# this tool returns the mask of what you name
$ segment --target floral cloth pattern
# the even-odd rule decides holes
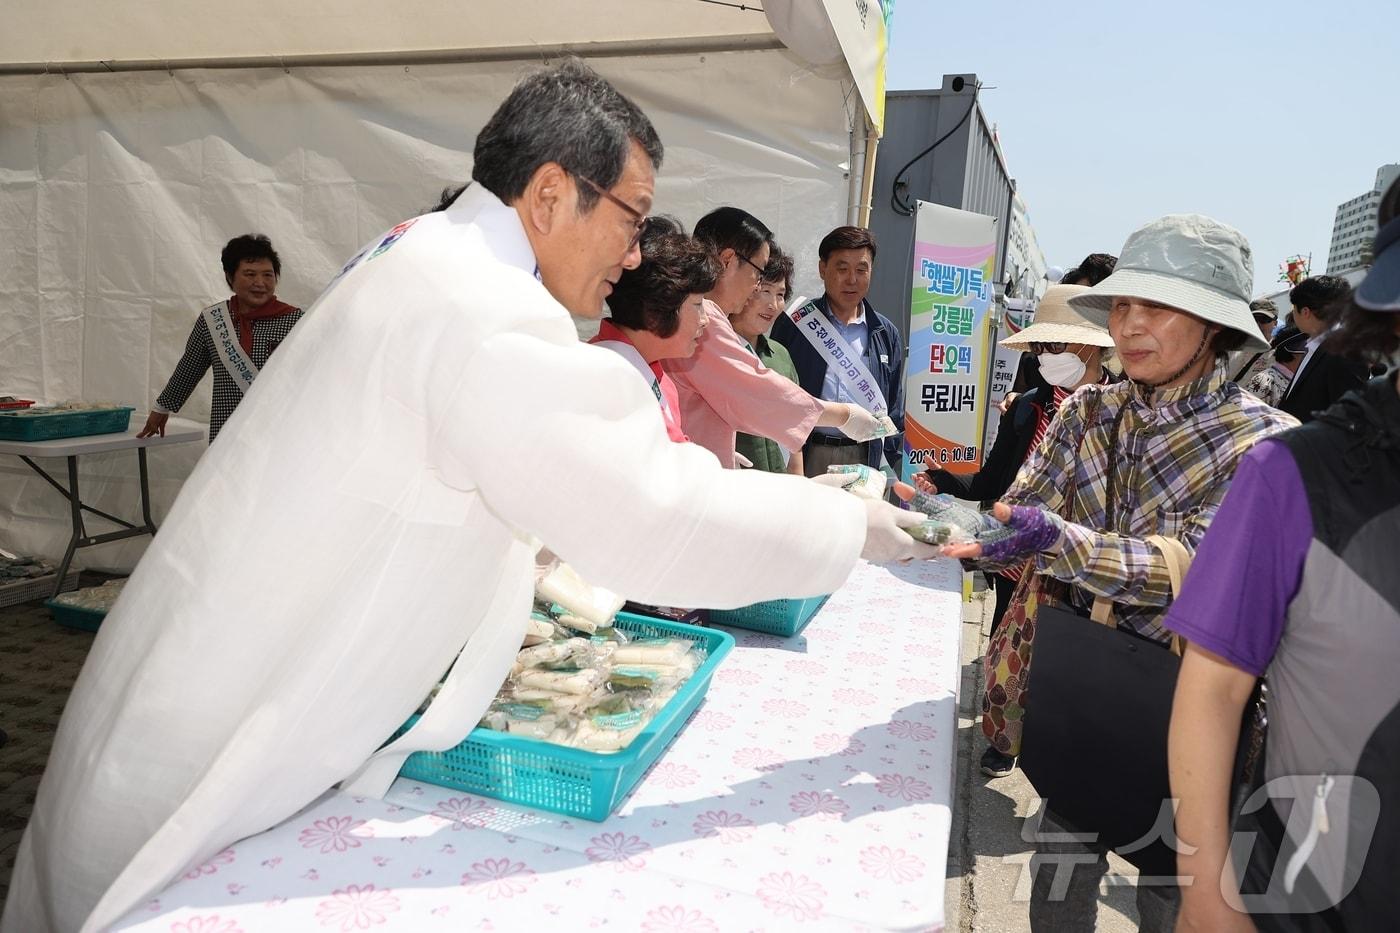
[[[382,802],[332,792],[281,826],[238,843],[195,867],[115,928],[164,933],[252,933],[267,930],[385,933],[523,929],[633,929],[651,933],[715,933],[732,929],[873,930],[894,928],[940,930],[943,920],[941,877],[947,855],[959,667],[960,568],[949,560],[913,566],[860,565],[799,638],[785,640],[733,629],[738,646],[717,672],[704,705],[618,811],[603,824],[566,818],[446,788],[399,780]],[[866,620],[887,629],[876,638]]]
[[[376,890],[374,883],[361,886],[353,884],[342,890],[336,890],[331,898],[318,904],[316,915],[324,927],[338,927],[341,931],[364,930],[386,923],[389,915],[399,910],[398,898],[388,891]]]
[[[489,858],[471,865],[471,870],[463,874],[461,882],[463,886],[471,887],[483,891],[489,900],[508,899],[524,893],[535,883],[535,872],[522,862],[514,862],[507,858]]]

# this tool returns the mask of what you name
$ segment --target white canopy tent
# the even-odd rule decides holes
[[[433,204],[442,188],[468,179],[475,134],[515,81],[529,69],[567,54],[580,54],[648,112],[667,146],[655,207],[690,224],[715,205],[740,204],[766,221],[796,257],[802,284],[816,281],[816,241],[860,204],[866,146],[882,116],[885,23],[875,0],[767,0],[766,9],[704,0],[525,0],[512,4],[310,0],[264,13],[205,0],[115,5],[89,0],[13,0],[0,36],[0,395],[127,404],[144,413],[171,373],[199,309],[226,294],[217,254],[228,238],[249,231],[269,234],[284,262],[279,298],[305,307],[363,242]],[[68,505],[13,457],[0,459],[0,547],[58,557],[69,537]],[[115,514],[135,514],[139,500],[134,457],[101,454],[82,461],[84,501]],[[186,444],[151,455],[152,494],[159,522],[203,447]],[[138,560],[145,543],[139,539],[78,552],[92,566],[126,571]],[[180,415],[207,421],[209,400],[207,377]]]

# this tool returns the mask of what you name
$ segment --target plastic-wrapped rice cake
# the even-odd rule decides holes
[[[631,638],[612,627],[610,618],[589,637],[582,636],[577,617],[559,604],[536,604],[525,640],[512,671],[480,723],[483,728],[525,736],[566,746],[607,753],[625,749],[700,666],[704,656],[685,638]]]

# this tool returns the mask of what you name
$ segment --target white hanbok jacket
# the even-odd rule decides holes
[[[382,795],[411,749],[451,747],[474,726],[502,681],[521,642],[532,594],[533,557],[541,541],[595,584],[654,604],[733,607],[761,599],[829,593],[844,581],[864,543],[864,510],[854,497],[794,477],[724,470],[707,450],[669,441],[655,399],[637,373],[616,354],[578,342],[570,317],[537,280],[535,258],[516,213],[480,186],[471,186],[451,209],[401,224],[346,266],[279,349],[189,480],[98,636],[68,703],[20,850],[3,918],[3,933],[99,930],[157,892],[189,866],[288,818],[337,783],[355,793]],[[446,685],[415,730],[376,752],[451,666]]]

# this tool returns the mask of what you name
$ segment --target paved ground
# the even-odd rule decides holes
[[[977,764],[986,742],[980,730],[981,657],[989,635],[993,601],[991,592],[982,589],[964,604],[963,633],[963,672],[959,708],[958,779],[945,893],[946,930],[967,933],[1009,933],[1028,929],[1029,858],[1034,846],[1024,825],[1040,806],[1033,789],[1019,770],[1006,778],[990,779],[981,774]],[[1122,933],[1138,929],[1132,882],[1137,870],[1116,857],[1111,857],[1112,869],[1100,894],[1097,929],[1103,933]]]

